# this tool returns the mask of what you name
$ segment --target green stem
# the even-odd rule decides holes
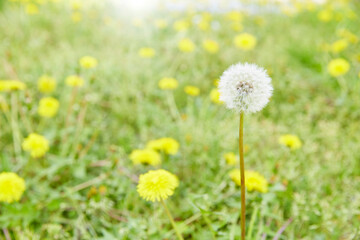
[[[179,111],[176,105],[175,99],[172,91],[170,90],[171,91],[167,90],[170,91],[167,94],[167,99],[170,110],[172,116],[176,121],[176,119],[181,120],[181,116]]]
[[[73,110],[73,106],[75,102],[77,95],[77,87],[74,87],[72,90],[70,100],[65,118],[64,134],[61,143],[62,141],[63,146],[64,146],[61,151],[61,156],[65,156],[68,149],[70,143],[67,140],[68,136],[68,132],[67,132],[70,125],[70,120]]]
[[[177,228],[174,220],[170,212],[167,207],[165,202],[162,199],[161,202],[164,207],[166,213],[168,217],[169,218],[172,225],[174,229],[179,240],[184,240],[182,236]]]
[[[348,93],[348,89],[346,81],[342,76],[338,77],[337,76],[337,81],[341,89],[342,99],[346,99],[345,98]]]
[[[205,215],[207,213],[202,213],[202,215],[205,221],[209,228],[212,235],[212,239],[215,240],[216,240],[216,232],[213,228],[211,224],[211,222],[209,218]]]
[[[19,160],[19,159],[21,155],[20,138],[20,134],[18,124],[18,108],[17,101],[15,93],[11,93],[11,123],[13,139],[14,149],[17,160]]]
[[[249,239],[251,239],[254,226],[254,224],[256,220],[259,208],[258,206],[256,207],[255,208],[251,217],[247,237]]]
[[[244,114],[242,113],[240,113],[240,117],[239,136],[239,143],[240,163],[240,167],[241,187],[241,239],[244,240],[245,240],[245,184],[244,161],[243,142],[243,136]]]

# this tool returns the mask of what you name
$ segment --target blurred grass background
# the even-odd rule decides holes
[[[345,28],[360,37],[358,13],[360,8],[358,1],[336,1],[310,9],[293,7],[294,14],[280,8],[278,13],[264,13],[260,15],[242,14],[242,32],[248,32],[256,36],[258,43],[254,50],[246,52],[236,48],[233,43],[234,36],[238,34],[232,27],[225,13],[211,13],[211,26],[207,31],[200,30],[194,19],[202,17],[203,11],[170,12],[164,9],[145,15],[132,16],[124,9],[118,13],[109,5],[88,5],[84,2],[78,10],[71,2],[34,2],[40,12],[30,16],[26,11],[27,3],[0,1],[0,46],[1,60],[0,79],[19,79],[27,84],[27,91],[14,93],[0,93],[3,101],[11,105],[11,95],[16,96],[20,112],[18,116],[21,140],[32,132],[41,133],[51,141],[51,152],[42,159],[32,159],[25,153],[15,157],[12,141],[14,133],[6,116],[9,112],[1,111],[0,171],[17,171],[26,181],[27,189],[20,203],[0,204],[0,226],[9,229],[12,239],[173,239],[173,232],[160,207],[143,201],[136,192],[136,177],[154,167],[133,165],[128,156],[133,149],[144,147],[147,141],[162,137],[172,137],[181,143],[178,155],[163,159],[161,167],[173,172],[179,177],[181,184],[168,204],[187,239],[239,239],[240,188],[231,182],[228,173],[232,168],[221,157],[227,151],[237,152],[238,117],[223,106],[212,103],[208,94],[215,87],[213,83],[229,65],[243,61],[253,62],[265,67],[273,78],[274,94],[268,106],[260,114],[245,116],[245,142],[250,148],[245,158],[246,168],[258,171],[270,181],[270,190],[267,194],[248,193],[248,220],[255,219],[251,239],[273,239],[284,224],[289,223],[279,239],[357,239],[360,222],[359,135],[360,100],[359,71],[359,43],[353,44],[340,53],[334,53],[323,48],[339,39],[338,31]],[[37,114],[37,104],[42,95],[36,89],[37,79],[45,73],[57,78],[58,86],[54,95],[60,102],[59,114],[51,120],[41,119]],[[64,120],[72,91],[63,83],[66,76],[78,73],[85,79],[86,85],[78,91],[70,126],[64,129]],[[163,77],[175,77],[181,85],[173,93],[182,118],[174,119],[170,116],[166,93],[158,88],[157,83]],[[344,77],[334,78],[327,72],[327,64],[336,57],[343,57],[351,63],[351,69]],[[302,149],[291,151],[278,143],[278,137],[288,133],[297,135],[303,142]],[[79,58],[85,55],[95,56],[100,65],[94,70],[82,70],[78,65]],[[190,38],[197,46],[193,53],[184,53],[178,50],[177,44],[184,37]],[[201,47],[202,40],[210,38],[218,42],[220,49],[217,54],[210,54]],[[185,85],[199,86],[201,95],[193,99],[182,92]],[[143,47],[150,47],[156,50],[155,58],[145,59],[139,57],[138,50]],[[320,21],[317,14],[324,9],[331,9],[334,16],[328,23]],[[179,32],[173,29],[172,24],[179,19],[190,23],[189,29]],[[165,19],[168,26],[160,30],[154,23],[156,19]],[[74,21],[73,12],[81,13],[81,21]],[[70,136],[65,143],[60,140],[65,131]],[[100,186],[106,186],[106,194],[100,194],[98,190]],[[80,184],[89,182],[83,189]],[[356,17],[349,16],[350,10]]]

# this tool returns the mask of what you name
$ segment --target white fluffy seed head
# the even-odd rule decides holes
[[[222,75],[218,86],[220,94],[220,100],[224,102],[227,108],[232,109],[238,112],[247,113],[254,113],[263,109],[267,104],[272,94],[273,88],[271,83],[271,79],[267,74],[266,70],[254,64],[244,63],[239,63],[229,67]]]

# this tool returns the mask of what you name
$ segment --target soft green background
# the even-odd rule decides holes
[[[160,204],[144,202],[136,192],[136,176],[154,167],[134,166],[127,156],[133,149],[144,147],[147,141],[162,137],[171,137],[180,142],[180,151],[176,156],[164,158],[161,167],[175,173],[180,178],[180,186],[167,203],[186,239],[239,239],[240,188],[232,183],[227,173],[233,168],[226,165],[222,155],[229,151],[237,152],[238,116],[222,106],[211,103],[208,93],[214,88],[213,81],[231,64],[245,61],[254,62],[268,69],[273,80],[274,94],[269,104],[262,112],[245,117],[245,142],[251,148],[245,157],[246,168],[261,172],[271,183],[268,194],[247,193],[247,223],[249,239],[260,239],[263,233],[270,240],[286,222],[293,220],[281,235],[280,239],[326,240],[355,239],[360,225],[359,162],[360,114],[359,43],[350,45],[344,52],[337,54],[321,51],[320,45],[337,41],[336,30],[346,28],[360,37],[359,19],[349,19],[342,9],[334,11],[345,17],[340,21],[320,22],[317,18],[317,11],[300,13],[291,18],[278,13],[244,17],[244,30],[257,37],[258,43],[254,51],[244,52],[234,47],[232,38],[236,35],[223,15],[213,15],[213,20],[220,25],[219,30],[201,31],[194,24],[188,31],[178,33],[170,27],[161,30],[154,28],[154,18],[165,18],[170,24],[177,19],[191,19],[195,13],[173,14],[162,11],[144,19],[143,26],[135,27],[127,15],[113,16],[108,9],[82,8],[83,20],[78,23],[72,23],[70,4],[41,4],[39,15],[27,16],[21,3],[6,3],[0,14],[0,79],[18,78],[27,84],[27,91],[10,94],[0,93],[1,98],[10,105],[10,112],[0,112],[0,171],[15,171],[26,180],[27,189],[21,201],[14,204],[0,204],[0,226],[8,229],[13,239],[175,239],[174,233]],[[59,99],[61,106],[57,116],[50,120],[41,120],[37,113],[37,104],[42,95],[36,89],[36,81],[43,74],[54,75],[59,85],[53,96]],[[32,159],[26,152],[15,155],[13,139],[15,133],[19,142],[31,132],[37,132],[47,137],[51,143],[51,149],[44,159]],[[70,126],[64,129],[64,121],[72,90],[65,86],[64,79],[73,73],[79,73],[86,79],[86,86],[78,92]],[[157,87],[158,80],[167,76],[176,78],[181,85],[173,92],[179,113],[187,115],[186,119],[173,119],[169,113],[168,94]],[[351,69],[345,76],[335,79],[327,73],[327,63],[338,56],[350,61]],[[301,149],[293,152],[278,144],[278,138],[284,134],[296,134],[304,142]],[[99,64],[95,70],[80,70],[77,60],[86,54],[98,58]],[[212,55],[202,50],[201,43],[206,37],[215,40],[221,45],[219,53]],[[176,43],[184,37],[189,37],[197,46],[194,53],[180,53]],[[192,98],[185,95],[182,88],[189,84],[201,87],[201,97]],[[137,53],[140,48],[149,46],[157,50],[154,59],[141,59]],[[90,186],[106,186],[107,194],[87,197]],[[360,9],[354,2],[347,7],[358,13]],[[74,187],[88,181],[89,185],[78,191]],[[13,114],[14,106],[18,106],[20,114]],[[69,136],[65,143],[61,138],[66,132]],[[90,150],[79,154],[86,145]]]

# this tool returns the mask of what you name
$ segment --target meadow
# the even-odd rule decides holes
[[[356,1],[328,1],[320,5],[307,1],[293,1],[286,6],[259,1],[256,12],[238,10],[211,12],[190,7],[183,11],[170,10],[163,6],[148,14],[133,14],[124,8],[114,8],[110,3],[98,2],[54,0],[3,1],[0,5],[0,240],[71,239],[176,239],[176,234],[161,203],[148,201],[141,196],[138,186],[139,176],[151,170],[164,169],[177,176],[178,186],[165,201],[178,229],[184,239],[206,240],[211,239],[240,239],[240,179],[230,173],[239,168],[238,134],[239,115],[225,107],[219,99],[218,79],[231,64],[249,62],[264,67],[271,78],[274,91],[269,103],[261,112],[244,116],[245,169],[257,172],[252,182],[247,182],[246,205],[246,232],[248,240],[286,239],[317,240],[360,240],[360,123],[360,3]]]

